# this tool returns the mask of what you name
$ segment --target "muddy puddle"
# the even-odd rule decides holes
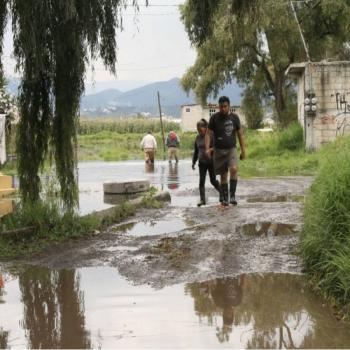
[[[198,194],[198,172],[192,170],[190,161],[183,161],[176,165],[158,161],[153,169],[146,169],[143,162],[88,162],[79,164],[80,210],[84,213],[105,208],[117,203],[103,196],[102,185],[105,181],[145,177],[154,187],[171,192],[172,201],[162,209],[146,209],[138,211],[129,221],[114,226],[86,240],[67,242],[31,259],[17,262],[18,266],[32,265],[33,267],[0,266],[0,347],[27,348],[146,348],[350,348],[350,328],[337,320],[331,308],[307,288],[295,250],[302,221],[302,201],[313,179],[306,177],[265,179],[240,179],[237,192],[238,206],[224,209],[217,207],[217,192],[207,183],[208,206],[197,208]]]
[[[240,228],[244,235],[255,235],[259,236],[263,235],[268,236],[287,235],[291,235],[297,233],[297,226],[293,224],[288,224],[269,222],[257,222],[255,223],[245,224]]]
[[[78,166],[78,173],[80,197],[80,214],[86,214],[96,210],[101,210],[106,209],[115,204],[119,204],[124,198],[115,198],[105,197],[103,193],[103,183],[107,181],[117,181],[126,180],[131,178],[148,180],[152,186],[160,190],[166,190],[173,194],[180,190],[190,188],[194,188],[198,181],[198,172],[191,169],[191,162],[188,160],[184,160],[177,164],[170,164],[166,161],[156,161],[153,167],[148,166],[142,161],[104,162],[80,162]]]
[[[302,276],[290,274],[245,274],[232,278],[213,279],[194,283],[180,284],[156,290],[146,285],[134,286],[119,275],[117,269],[105,267],[70,270],[50,270],[46,268],[31,267],[2,273],[0,289],[0,347],[27,348],[178,348],[350,348],[350,328],[337,320],[332,311],[307,288]]]
[[[145,221],[137,222],[132,222],[116,226],[113,227],[113,232],[118,233],[122,233],[133,236],[142,237],[142,236],[165,235],[176,232],[179,232],[188,227],[191,223],[188,219],[187,222],[184,218],[180,217],[166,217],[163,219],[150,219]]]

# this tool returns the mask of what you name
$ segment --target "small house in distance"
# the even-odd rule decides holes
[[[205,106],[198,104],[190,104],[186,105],[181,105],[181,125],[182,131],[188,132],[190,131],[192,132],[197,130],[196,127],[198,121],[203,118],[209,121],[210,117],[214,114],[219,111],[219,106],[215,104],[209,104]],[[245,118],[240,106],[231,106],[231,112],[236,113],[239,117],[242,125],[246,125]]]
[[[316,63],[298,63],[290,65],[286,73],[289,76],[297,79],[298,89],[298,119],[304,129],[304,136],[306,148],[310,150],[315,150],[320,148],[324,144],[333,140],[339,135],[350,133],[350,61],[330,62],[325,61]]]

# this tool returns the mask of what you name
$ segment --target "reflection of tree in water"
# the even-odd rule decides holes
[[[223,317],[223,328],[217,327],[217,337],[220,342],[229,341],[232,328],[237,325],[253,326],[253,330],[244,334],[250,338],[242,346],[249,348],[289,348],[300,347],[304,348],[317,347],[344,347],[344,344],[350,344],[350,337],[346,332],[346,328],[336,330],[337,334],[325,334],[325,329],[330,330],[331,316],[321,309],[321,302],[315,301],[315,296],[305,288],[304,281],[298,276],[283,274],[267,274],[265,275],[249,275],[245,277],[243,288],[237,288],[239,279],[223,279],[186,285],[186,291],[194,298],[195,310],[201,321],[204,317],[212,325],[217,317]],[[232,304],[232,290],[234,293],[236,302],[241,301],[236,305]],[[227,302],[227,297],[231,295],[231,301]],[[231,308],[227,306],[231,304],[232,313],[228,312]],[[233,320],[230,327],[230,316]],[[238,296],[242,291],[242,297]]]
[[[25,329],[30,348],[91,348],[89,336],[85,329],[85,321],[83,305],[83,296],[80,290],[80,281],[74,270],[53,271],[43,268],[34,267],[28,269],[19,275],[19,283],[22,295],[22,301],[24,305],[24,313],[23,328]]]
[[[10,332],[6,331],[1,327],[0,330],[0,349],[4,349],[8,348],[8,339],[9,333]],[[0,304],[6,303],[5,302],[3,298],[3,297],[5,294],[4,288],[5,286],[3,275],[0,272]]]
[[[8,339],[9,333],[8,331],[4,331],[3,328],[0,328],[0,349],[7,349],[8,347]]]

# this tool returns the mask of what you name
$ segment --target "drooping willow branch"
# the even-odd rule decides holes
[[[20,118],[17,141],[18,169],[21,195],[25,202],[34,202],[39,199],[41,187],[39,173],[49,155],[53,156],[61,189],[61,197],[67,208],[72,208],[77,204],[78,196],[76,168],[77,164],[76,147],[77,140],[76,136],[79,112],[79,102],[84,89],[84,79],[87,65],[92,58],[101,57],[105,65],[111,72],[115,72],[117,44],[116,39],[116,30],[121,27],[121,11],[127,4],[126,0],[66,0],[62,1],[52,0],[0,0],[0,39],[2,43],[8,16],[11,14],[14,46],[14,55],[17,61],[17,69],[23,74],[19,92],[19,100]],[[137,9],[137,1],[133,0],[130,4]]]

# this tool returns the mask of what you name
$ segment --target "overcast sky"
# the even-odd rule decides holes
[[[192,49],[183,25],[180,20],[180,15],[178,7],[173,5],[181,4],[185,0],[149,0],[151,6],[147,7],[142,6],[138,15],[134,16],[134,9],[131,7],[126,9],[123,18],[124,26],[124,30],[117,35],[118,51],[117,78],[105,70],[101,62],[95,62],[95,74],[89,73],[87,77],[87,84],[91,83],[93,79],[97,82],[108,82],[112,85],[115,80],[122,81],[127,81],[132,85],[140,85],[145,82],[168,80],[174,77],[181,77],[185,70],[194,63],[196,55],[194,49]],[[4,52],[4,59],[6,74],[12,76],[13,74],[14,61],[10,58],[12,50],[12,42],[11,33],[7,32],[5,39]],[[141,5],[144,0],[140,0]]]

